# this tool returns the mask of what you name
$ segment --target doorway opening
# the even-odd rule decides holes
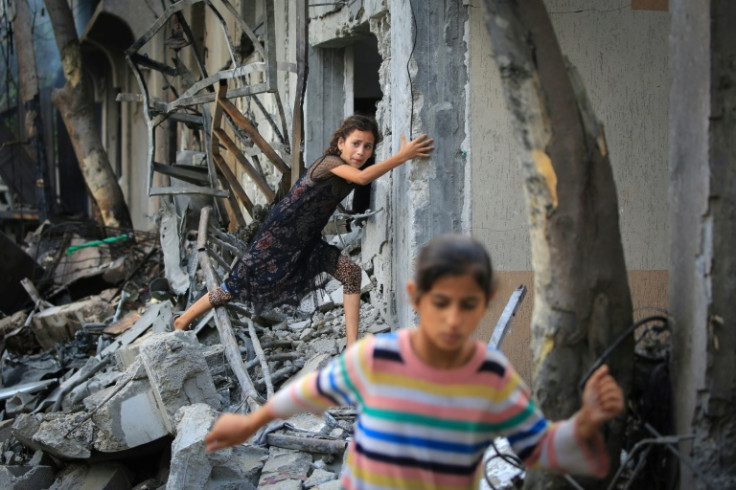
[[[353,112],[376,117],[376,105],[382,98],[383,94],[380,87],[379,76],[379,70],[382,60],[378,50],[378,44],[376,36],[370,35],[353,43],[352,48],[353,82]],[[351,213],[363,213],[370,207],[371,183],[364,186],[356,186],[353,195],[351,206]],[[370,166],[376,162],[373,156],[366,166]]]

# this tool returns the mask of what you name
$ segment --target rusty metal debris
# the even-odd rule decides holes
[[[306,27],[297,34],[301,49],[296,66],[277,62],[273,2],[263,2],[263,22],[258,30],[249,25],[229,0],[181,0],[168,6],[145,33],[125,53],[139,85],[140,94],[119,94],[118,101],[142,103],[148,132],[148,193],[152,196],[173,196],[200,195],[212,197],[210,203],[219,222],[245,226],[246,220],[241,208],[252,218],[256,202],[271,202],[289,188],[303,169],[301,161],[302,127],[301,117],[306,73]],[[200,4],[209,11],[220,25],[229,57],[224,69],[208,75],[202,54],[191,28],[182,14],[182,10]],[[177,134],[188,131],[197,134],[194,139],[203,143],[204,154],[197,167],[188,167],[172,162],[156,161],[155,129],[163,123],[175,126]],[[279,70],[298,71],[297,98],[292,119],[296,133],[291,148],[286,116],[276,80]],[[167,56],[173,51],[172,65],[165,60],[153,59],[147,51],[150,42],[157,36],[162,36],[164,26],[170,22],[176,27],[174,36],[163,42],[169,49]],[[243,34],[240,45],[234,44],[223,10]],[[158,74],[164,82],[160,93],[155,93],[150,80],[143,72],[151,70]],[[156,173],[180,181],[167,186],[156,185]],[[240,174],[254,185],[250,191],[244,189]],[[303,9],[302,22],[306,26],[306,3],[300,0]],[[264,169],[260,162],[270,162],[273,169]],[[259,118],[267,124],[261,129],[255,121]],[[277,117],[266,108],[267,98]],[[193,60],[194,67],[187,66],[185,60]],[[210,108],[210,102],[215,102],[213,115]],[[237,107],[237,101],[243,101],[243,107]]]

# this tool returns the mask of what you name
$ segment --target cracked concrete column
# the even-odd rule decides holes
[[[466,55],[466,34],[467,8],[460,2],[391,0],[391,90],[392,146],[394,151],[399,150],[400,134],[404,133],[407,138],[426,133],[435,139],[435,148],[431,159],[416,160],[394,170],[391,206],[391,223],[394,299],[397,310],[393,312],[398,326],[412,325],[414,321],[412,310],[406,298],[404,286],[412,274],[414,260],[420,247],[440,233],[466,231],[469,226],[466,199],[470,199],[470,189],[465,188],[466,156],[466,90],[467,78]],[[413,129],[409,129],[413,105]],[[416,31],[416,45],[410,59],[412,48]],[[407,72],[407,60],[411,84]]]

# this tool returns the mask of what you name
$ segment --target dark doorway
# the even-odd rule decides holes
[[[354,72],[353,76],[354,84],[354,112],[369,115],[375,118],[376,110],[376,105],[383,97],[379,82],[379,70],[382,60],[378,52],[377,40],[375,36],[369,36],[353,44]],[[354,192],[351,212],[356,213],[365,212],[370,206],[371,184],[363,186],[357,186]],[[372,165],[375,161],[373,157],[366,166]]]

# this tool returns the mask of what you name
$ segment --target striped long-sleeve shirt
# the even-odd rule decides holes
[[[323,369],[301,378],[276,394],[268,405],[274,415],[284,418],[303,411],[318,413],[333,405],[355,405],[358,409],[358,417],[342,479],[343,487],[349,489],[421,488],[454,489],[476,488],[480,477],[480,462],[486,448],[496,436],[506,436],[514,452],[529,466],[549,468],[571,473],[604,476],[608,470],[608,462],[600,436],[591,442],[576,438],[573,419],[553,424],[547,422],[532,400],[529,391],[501,352],[479,343],[471,360],[457,369],[436,369],[424,364],[412,350],[409,339],[409,329],[397,332],[365,338]]]

